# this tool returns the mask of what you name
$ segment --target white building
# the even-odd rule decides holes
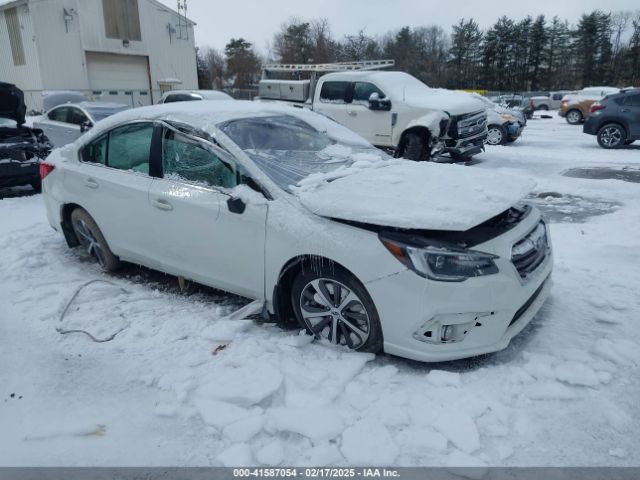
[[[163,91],[173,88],[197,89],[197,74],[193,22],[155,0],[0,0],[0,81],[15,84],[24,91],[28,110],[41,110],[43,91],[70,90],[80,91],[95,98],[138,106],[156,103]]]

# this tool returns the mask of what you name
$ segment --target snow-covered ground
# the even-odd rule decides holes
[[[471,167],[522,174],[538,182],[532,199],[550,216],[556,263],[551,297],[529,327],[502,353],[439,365],[420,364],[388,356],[353,353],[315,342],[297,332],[224,317],[244,304],[242,299],[203,289],[180,294],[175,280],[134,266],[117,275],[102,274],[94,264],[84,262],[47,224],[40,196],[0,199],[0,465],[478,465],[640,465],[640,328],[640,184],[617,179],[588,179],[561,175],[573,168],[610,168],[586,173],[630,179],[640,175],[640,145],[613,152],[598,148],[596,140],[558,118],[531,120],[520,140],[507,147],[489,147]],[[82,333],[59,334],[55,328],[86,330],[99,339],[119,332],[111,342],[95,343]],[[114,283],[92,283],[79,293],[60,323],[60,313],[77,288],[95,278]]]

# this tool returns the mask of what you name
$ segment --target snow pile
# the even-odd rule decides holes
[[[581,223],[551,223],[556,265],[551,296],[535,320],[502,352],[469,360],[429,366],[387,356],[356,353],[316,341],[303,334],[228,316],[247,301],[217,292],[181,294],[165,276],[131,267],[118,275],[104,275],[77,251],[68,250],[61,236],[47,225],[40,196],[0,200],[0,270],[3,274],[0,303],[0,465],[184,465],[339,466],[368,464],[472,466],[480,479],[486,465],[599,465],[630,466],[639,465],[640,398],[640,335],[638,328],[640,270],[640,200],[636,184],[615,180],[580,179],[561,176],[571,166],[640,166],[637,150],[604,151],[593,140],[559,120],[533,121],[519,144],[488,149],[475,167],[444,167],[459,175],[469,170],[491,178],[496,171],[525,174],[537,182],[537,192],[556,192],[582,198],[615,199],[621,207],[605,215],[595,212]],[[118,289],[95,284],[81,292],[62,324],[104,334],[125,327],[110,343],[94,343],[85,335],[58,335],[59,313],[78,286],[96,277],[113,281]],[[319,191],[330,186],[341,179],[318,186]]]

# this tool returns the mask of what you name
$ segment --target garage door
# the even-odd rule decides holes
[[[149,79],[148,60],[146,56],[123,55],[92,52],[87,52],[86,56],[90,89],[97,95],[101,91],[100,100],[124,103],[133,106],[147,105],[151,103]]]

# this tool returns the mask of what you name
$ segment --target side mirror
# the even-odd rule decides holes
[[[391,110],[391,101],[387,97],[381,98],[379,96],[375,91],[369,98],[369,109],[377,111],[387,111]]]
[[[230,197],[227,201],[228,210],[232,213],[241,214],[245,211],[246,207],[245,202],[241,198],[235,197]]]
[[[80,130],[82,134],[92,128],[92,125],[90,121],[84,121],[80,126]]]

